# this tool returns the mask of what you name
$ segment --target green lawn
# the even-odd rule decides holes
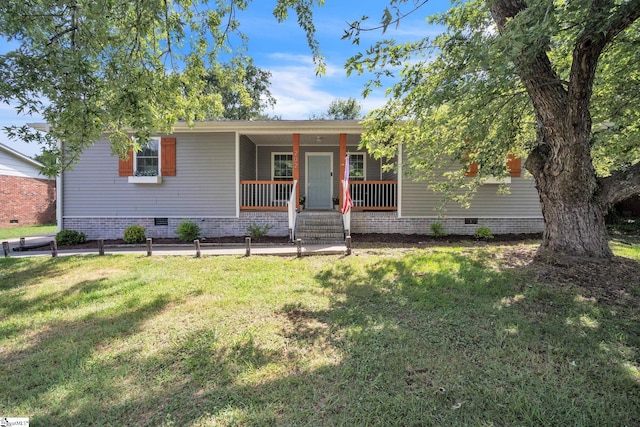
[[[0,228],[0,241],[12,238],[26,237],[39,234],[57,233],[57,226],[48,224],[46,225],[22,226]]]
[[[633,426],[640,418],[640,283],[631,276],[624,296],[604,298],[594,297],[579,282],[541,283],[526,262],[531,246],[490,246],[420,249],[356,249],[354,256],[290,258],[98,256],[0,260],[0,415],[30,417],[32,425],[63,426],[113,425],[246,426],[286,425],[403,426],[541,426]],[[624,246],[625,256],[640,259],[640,246]]]

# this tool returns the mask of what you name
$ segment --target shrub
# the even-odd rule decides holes
[[[136,224],[134,225],[127,226],[124,232],[123,239],[126,243],[131,243],[129,244],[138,243],[143,243],[146,238],[146,228],[142,226]]]
[[[253,240],[259,241],[262,237],[268,233],[274,226],[269,224],[265,225],[260,225],[253,223],[246,228],[248,234],[251,238]]]
[[[177,229],[177,233],[180,239],[185,242],[191,242],[199,238],[201,232],[200,228],[196,223],[188,221],[184,221],[179,224]]]
[[[493,239],[494,237],[489,227],[485,226],[482,226],[477,228],[473,236],[477,239],[482,239],[486,240]]]
[[[74,230],[66,229],[62,230],[56,234],[56,241],[58,245],[64,246],[81,244],[86,242],[86,236],[84,233]]]
[[[431,232],[432,236],[437,237],[441,237],[446,236],[446,231],[445,233],[444,228],[441,222],[438,221],[431,224],[430,227]]]

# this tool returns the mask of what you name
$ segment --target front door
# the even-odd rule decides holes
[[[308,153],[306,169],[307,173],[306,204],[307,208],[312,209],[332,209],[332,153]]]

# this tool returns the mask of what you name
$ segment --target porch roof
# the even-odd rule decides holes
[[[185,122],[177,122],[174,127],[174,133],[237,132],[242,135],[248,136],[257,145],[287,146],[292,144],[292,134],[300,134],[300,145],[339,145],[339,134],[347,134],[347,141],[349,145],[360,143],[360,135],[363,131],[361,122],[357,120],[279,120],[257,121],[231,120],[196,121],[192,127]],[[32,128],[47,132],[49,127],[47,123],[29,123]]]
[[[176,123],[175,132],[199,133],[210,132],[237,132],[250,138],[254,144],[269,146],[292,146],[292,134],[300,134],[300,146],[317,145],[328,145],[335,146],[339,145],[339,134],[347,134],[347,144],[356,146],[360,141],[360,135],[363,131],[361,123],[355,120],[274,120],[272,121],[208,121],[196,122],[194,127],[190,127],[184,122]]]

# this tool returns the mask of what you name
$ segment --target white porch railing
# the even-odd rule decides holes
[[[350,191],[353,204],[353,210],[397,210],[397,181],[352,181],[350,183]]]
[[[288,211],[288,220],[289,238],[292,243],[295,239],[295,227],[297,215],[296,191],[297,185],[297,180],[294,180],[289,199],[287,203]]]
[[[294,181],[243,181],[240,181],[241,192],[240,207],[241,210],[287,210],[287,206],[291,196],[292,190],[294,186]]]

